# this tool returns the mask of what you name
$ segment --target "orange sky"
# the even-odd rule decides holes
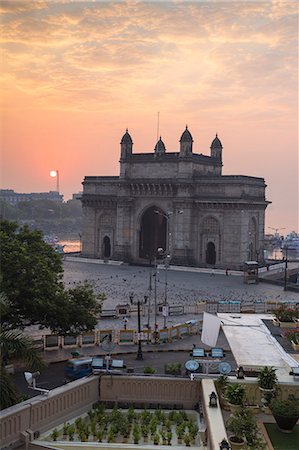
[[[267,209],[266,226],[275,228],[286,227],[286,231],[298,230],[298,10],[296,1],[196,1],[143,2],[83,1],[16,1],[1,1],[2,90],[1,151],[1,187],[23,192],[55,190],[56,182],[48,175],[51,169],[59,169],[61,190],[66,199],[82,189],[81,183],[85,175],[117,175],[119,171],[119,142],[127,126],[133,139],[135,152],[153,151],[157,134],[157,112],[160,111],[160,133],[169,151],[178,151],[180,136],[187,123],[194,140],[194,152],[208,154],[211,141],[217,132],[223,144],[223,173],[260,176],[265,178],[267,185],[267,199],[273,202]]]

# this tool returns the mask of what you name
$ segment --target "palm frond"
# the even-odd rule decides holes
[[[2,330],[0,334],[0,343],[1,351],[2,355],[6,355],[12,359],[20,359],[27,363],[29,368],[33,370],[39,370],[46,366],[42,359],[37,350],[36,343],[29,337],[25,335],[22,331],[16,330]]]

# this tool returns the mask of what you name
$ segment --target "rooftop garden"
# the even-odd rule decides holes
[[[146,409],[142,410],[135,410],[132,406],[127,410],[123,410],[115,407],[111,410],[106,409],[103,404],[99,404],[85,415],[54,429],[46,436],[45,440],[50,441],[93,442],[108,443],[122,443],[150,445],[155,445],[159,446],[164,445],[174,445],[195,446],[198,448],[200,444],[198,413],[193,411],[162,410],[158,409],[150,411]]]

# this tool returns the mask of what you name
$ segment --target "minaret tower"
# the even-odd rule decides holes
[[[221,163],[222,161],[222,150],[223,148],[220,140],[219,139],[217,133],[216,136],[212,142],[211,145],[210,150],[211,148],[211,157],[212,157],[219,160]]]
[[[133,141],[129,133],[127,128],[126,131],[121,140],[120,144],[121,148],[120,163],[120,177],[123,178],[126,176],[127,172],[127,158],[131,156],[132,154]]]
[[[193,139],[191,134],[188,129],[187,125],[186,124],[186,128],[181,137],[180,142],[180,157],[182,157],[191,156],[192,154]]]

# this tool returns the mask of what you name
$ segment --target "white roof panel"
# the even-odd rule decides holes
[[[273,315],[265,314],[261,315],[255,314],[240,314],[218,313],[218,317],[222,320],[222,328],[238,365],[245,368],[258,369],[265,366],[271,366],[289,371],[290,367],[299,365],[297,362],[286,353],[267,328],[262,321],[262,319],[272,319]]]

